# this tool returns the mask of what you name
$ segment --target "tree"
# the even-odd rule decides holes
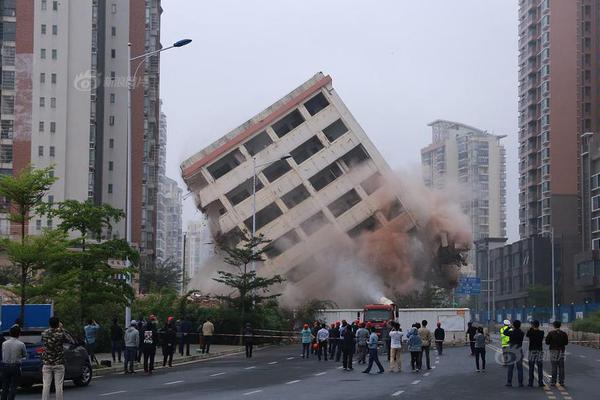
[[[337,304],[334,302],[327,300],[310,299],[306,302],[300,305],[296,308],[292,319],[293,319],[296,325],[294,328],[301,326],[305,323],[309,323],[315,321],[320,310],[336,308]]]
[[[143,293],[159,292],[165,289],[169,289],[176,290],[181,282],[181,278],[182,274],[179,265],[173,260],[169,259],[165,261],[155,260],[148,258],[144,258],[140,264],[139,273],[139,279],[140,291]]]
[[[32,250],[41,243],[35,240],[28,243],[26,239],[26,229],[28,221],[33,217],[32,211],[41,205],[43,197],[57,179],[53,175],[54,168],[50,167],[39,169],[34,169],[30,165],[14,176],[10,175],[4,175],[0,176],[0,196],[5,197],[10,204],[10,221],[19,224],[21,228],[20,233],[22,250],[28,247]],[[23,258],[23,252],[19,252],[16,247],[11,247],[14,254],[13,265],[20,267],[20,295],[21,299],[20,316],[21,320],[25,322],[25,306],[27,299],[26,290],[30,276],[30,269],[34,267],[35,263],[31,264],[31,259]],[[3,244],[9,246],[8,241]]]
[[[234,267],[234,272],[222,271],[218,271],[218,277],[212,279],[217,282],[221,283],[233,289],[233,293],[236,297],[226,297],[225,299],[239,309],[242,325],[245,321],[245,316],[247,307],[269,299],[273,299],[281,295],[279,294],[270,294],[271,286],[284,282],[284,279],[279,275],[275,275],[271,277],[258,277],[255,270],[248,271],[248,265],[254,262],[261,262],[265,260],[263,255],[269,247],[270,241],[265,239],[263,235],[251,237],[245,232],[242,235],[242,244],[238,247],[229,247],[225,244],[220,244],[219,247],[226,255],[224,262]]]

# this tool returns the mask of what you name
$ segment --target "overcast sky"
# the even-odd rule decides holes
[[[391,0],[387,1],[321,0],[163,0],[161,40],[164,46],[182,38],[194,39],[189,46],[164,52],[161,59],[161,93],[168,122],[167,173],[184,187],[179,168],[181,162],[276,101],[319,71],[332,76],[333,86],[392,168],[410,167],[420,163],[420,149],[430,143],[431,135],[427,123],[439,118],[462,122],[508,137],[503,140],[507,150],[508,228],[510,241],[518,239],[517,74],[517,0]],[[184,207],[184,230],[188,220],[199,217],[190,197]]]

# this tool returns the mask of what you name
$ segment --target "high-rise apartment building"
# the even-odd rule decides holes
[[[463,212],[469,216],[474,241],[490,237],[506,237],[506,171],[505,150],[500,141],[504,136],[497,136],[480,129],[460,123],[444,120],[437,120],[429,124],[432,129],[432,143],[421,150],[423,179],[426,185],[432,188],[458,190]],[[475,259],[475,247],[473,245],[469,259],[473,263]]]
[[[214,254],[214,245],[206,217],[203,217],[199,220],[193,221],[189,221],[187,225],[187,229],[184,235],[185,247],[185,270],[184,275],[185,281],[193,284],[198,279],[200,279],[199,275],[205,262]]]
[[[331,78],[319,73],[265,110],[184,162],[181,167],[184,180],[194,194],[198,207],[207,214],[217,241],[220,237],[231,238],[235,244],[236,232],[243,230],[251,232],[253,224],[253,178],[256,165],[256,231],[273,241],[271,249],[265,254],[268,259],[262,267],[266,275],[271,271],[287,276],[291,281],[305,278],[305,265],[323,265],[318,258],[329,248],[331,236],[339,237],[350,245],[353,239],[366,231],[375,231],[393,220],[407,231],[415,226],[409,214],[405,212],[397,193],[383,187],[384,180],[393,181],[393,173],[373,144],[332,87]]]
[[[182,257],[183,245],[182,216],[182,198],[183,192],[175,180],[163,176],[159,185],[159,197],[157,217],[156,242],[156,259],[162,261],[170,260],[176,263],[178,268],[182,268],[183,262],[183,255]]]
[[[29,164],[36,167],[55,166],[55,173],[59,180],[54,184],[45,200],[57,202],[65,199],[92,200],[97,203],[107,203],[121,209],[126,210],[127,100],[128,42],[133,56],[160,49],[160,0],[15,0],[2,2],[2,84],[0,168],[2,173],[16,173]],[[155,56],[146,60],[139,70],[132,98],[132,198],[134,214],[130,216],[133,228],[132,241],[138,244],[144,254],[154,255],[156,222],[158,143],[158,90],[159,58]],[[37,233],[44,227],[52,227],[53,221],[35,217],[29,227],[30,233]],[[125,237],[125,222],[120,222],[111,234]],[[132,63],[132,71],[137,68],[139,61]]]
[[[599,126],[600,102],[598,57],[600,46],[599,30],[600,12],[600,0],[574,0],[570,1],[544,0],[519,0],[519,201],[520,237],[525,238],[541,233],[554,235],[557,253],[556,268],[560,296],[559,301],[565,302],[575,300],[573,256],[581,248],[580,241],[581,222],[580,218],[581,170],[581,136],[584,132],[597,131]]]

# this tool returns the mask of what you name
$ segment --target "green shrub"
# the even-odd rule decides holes
[[[590,316],[573,322],[573,330],[576,331],[595,333],[600,333],[600,310]]]

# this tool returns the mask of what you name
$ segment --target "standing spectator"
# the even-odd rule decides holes
[[[163,334],[162,350],[163,356],[163,367],[167,366],[172,367],[173,356],[176,350],[177,337],[177,333],[174,326],[173,326],[172,317],[169,322],[165,326]]]
[[[352,362],[355,346],[355,337],[353,333],[350,325],[347,325],[344,331],[343,339],[341,345],[343,355],[342,356],[343,363],[343,367],[345,371],[353,371]]]
[[[310,349],[313,338],[312,332],[309,328],[309,324],[304,324],[303,328],[300,333],[301,334],[302,348],[302,358],[309,358]]]
[[[484,333],[483,327],[478,327],[477,332],[474,337],[475,350],[475,354],[476,372],[485,371],[486,361],[486,339]],[[481,370],[480,367],[480,357],[481,359]]]
[[[477,330],[475,326],[474,327],[472,322],[468,322],[467,326],[468,326],[466,333],[468,343],[469,343],[470,348],[471,352],[471,356],[475,356],[475,346],[474,337],[477,332]]]
[[[321,329],[317,333],[317,340],[318,346],[317,357],[320,362],[323,355],[324,357],[324,361],[328,361],[327,352],[327,346],[329,338],[329,332],[327,328],[326,324],[322,324]]]
[[[360,328],[356,332],[355,336],[356,338],[357,346],[358,364],[366,364],[366,357],[368,349],[367,350],[368,341],[370,333],[365,327],[365,322],[360,323]]]
[[[137,353],[137,362],[140,363],[142,362],[143,349],[144,337],[144,330],[147,322],[143,316],[137,320],[137,328],[139,335],[139,347]]]
[[[202,350],[202,354],[209,354],[211,344],[215,329],[213,324],[208,317],[202,326],[203,342]]]
[[[134,366],[135,361],[137,358],[137,350],[140,343],[138,330],[136,328],[137,324],[135,320],[132,320],[124,335],[125,349],[125,364],[124,368],[126,374],[131,374],[135,373]]]
[[[381,337],[385,345],[386,358],[390,361],[391,347],[391,340],[390,335],[389,335],[392,328],[392,325],[391,325],[393,321],[389,320],[391,321],[386,321],[382,328],[382,332]]]
[[[436,344],[437,350],[438,355],[441,356],[443,352],[443,345],[445,338],[445,331],[441,326],[441,322],[437,322],[437,327],[434,332],[434,336]]]
[[[338,345],[338,341],[340,337],[340,329],[338,324],[334,323],[331,324],[331,328],[329,331],[329,355],[332,360],[335,356]]]
[[[372,327],[368,342],[369,354],[369,362],[367,368],[362,372],[368,374],[369,374],[374,362],[378,366],[379,370],[378,373],[380,374],[384,372],[384,369],[380,362],[378,358],[378,338],[375,327]]]
[[[431,370],[430,361],[430,348],[432,340],[432,336],[430,331],[427,327],[428,323],[427,319],[422,321],[422,326],[419,330],[419,334],[421,338],[422,342],[422,348],[421,359],[423,353],[425,353],[426,365],[428,370]]]
[[[512,385],[513,372],[516,364],[519,387],[523,387],[523,358],[522,345],[524,337],[524,334],[520,328],[521,323],[518,319],[513,322],[512,328],[505,330],[504,334],[509,337],[509,354],[510,358],[508,368],[507,382],[506,386],[511,387]]]
[[[318,345],[317,338],[317,334],[320,329],[320,324],[316,320],[313,324],[312,330],[313,340],[313,346],[311,346],[311,353],[313,354],[317,354]]]
[[[252,356],[254,341],[254,331],[250,322],[247,322],[243,330],[243,339],[245,347],[246,358],[251,358]]]
[[[190,346],[191,342],[190,339],[190,335],[192,331],[192,324],[185,315],[179,326],[180,331],[178,336],[179,340],[179,352],[182,357],[184,354],[184,346],[185,348],[185,355],[190,357]]]
[[[390,347],[390,372],[401,372],[401,352],[402,340],[403,334],[400,328],[400,324],[396,322],[393,322],[392,330],[391,330],[389,335],[391,340]]]
[[[113,318],[112,324],[110,328],[111,342],[111,351],[113,363],[117,361],[116,355],[118,355],[118,362],[121,363],[121,359],[123,344],[123,329],[119,326],[117,318]]]
[[[411,355],[411,368],[413,372],[419,372],[421,369],[421,365],[422,341],[420,336],[418,332],[417,324],[415,324],[407,334],[408,344],[408,350]]]
[[[560,329],[561,325],[561,321],[554,321],[553,324],[554,330],[548,333],[545,341],[549,346],[552,371],[551,386],[556,386],[557,380],[557,374],[558,376],[558,382],[561,386],[564,385],[565,377],[565,367],[564,362],[566,345],[568,345],[568,335]]]
[[[95,320],[89,319],[86,326],[84,328],[86,349],[88,352],[91,361],[92,361],[99,365],[99,361],[97,359],[95,355],[96,342],[98,330],[100,329],[100,326]]]
[[[340,361],[342,354],[342,346],[343,340],[346,330],[346,329],[350,329],[350,327],[347,322],[346,320],[342,320],[342,324],[339,329],[340,334],[339,334],[337,349],[335,356],[335,362],[340,362]]]
[[[144,362],[143,360],[144,372],[147,374],[152,374],[154,369],[154,363],[156,351],[157,343],[157,332],[154,323],[150,319],[146,324],[146,325],[143,329],[143,333],[144,337],[142,345]]]
[[[509,337],[504,333],[510,329],[511,322],[506,318],[503,322],[503,326],[499,329],[502,351],[502,364],[505,368],[508,366],[509,354]]]
[[[529,339],[528,356],[529,379],[528,386],[532,388],[534,380],[534,372],[536,365],[538,370],[538,383],[540,387],[545,386],[543,380],[543,346],[544,332],[539,329],[540,325],[540,321],[534,320],[531,327],[525,336]]]
[[[27,357],[26,345],[18,339],[21,330],[19,325],[15,324],[9,329],[9,337],[2,345],[2,393],[1,400],[14,400],[16,395],[16,391],[21,373],[21,361]]]
[[[49,320],[49,328],[42,333],[42,340],[45,350],[42,354],[42,369],[43,381],[42,400],[49,400],[52,383],[54,380],[55,395],[57,400],[63,400],[63,387],[65,371],[64,344],[69,342],[62,328],[62,325],[57,317],[51,317]]]

